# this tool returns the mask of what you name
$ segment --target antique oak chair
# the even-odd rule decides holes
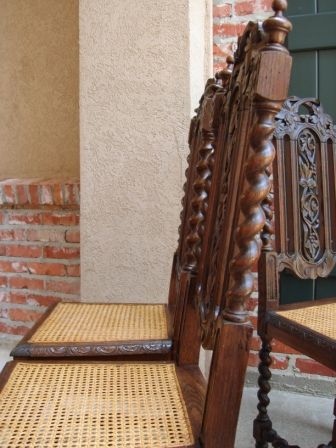
[[[233,60],[229,56],[227,68],[208,81],[196,115],[191,121],[189,136],[190,151],[184,188],[178,246],[173,259],[168,306],[159,304],[76,303],[59,303],[50,307],[45,314],[12,351],[12,356],[17,357],[118,357],[156,358],[167,359],[172,358],[173,342],[178,343],[186,304],[189,296],[193,294],[193,284],[190,280],[198,270],[198,266],[202,251],[202,240],[194,241],[192,235],[188,236],[189,224],[198,206],[203,207],[198,212],[203,215],[201,225],[206,228],[206,215],[212,215],[214,208],[214,200],[208,205],[207,198],[213,195],[212,191],[217,183],[212,181],[213,167],[218,165],[218,155],[215,149],[216,130],[211,123],[218,123],[218,118],[229,82]],[[201,204],[197,199],[192,202],[193,186],[194,181],[204,189]],[[188,356],[198,357],[198,351],[193,355],[189,350]]]
[[[233,258],[228,271],[231,281],[223,292],[226,296],[224,312],[216,315],[212,324],[215,341],[209,381],[207,386],[195,361],[175,353],[172,361],[152,361],[72,360],[16,360],[7,364],[0,378],[0,446],[5,447],[89,447],[169,448],[180,447],[233,448],[252,330],[247,318],[246,303],[253,290],[251,267],[258,259],[260,246],[258,236],[265,224],[265,216],[261,205],[270,191],[269,170],[273,161],[274,149],[271,141],[275,116],[287,94],[291,60],[283,44],[291,25],[282,15],[287,3],[283,0],[273,0],[275,15],[264,22],[264,32],[256,24],[249,24],[239,43],[230,89],[239,96],[239,103],[228,99],[224,107],[224,117],[238,116],[236,120],[237,126],[234,149],[239,155],[240,164],[235,164],[235,176],[231,176],[226,187],[228,198],[237,185],[242,193],[241,201],[231,205],[242,213],[224,214],[218,238],[236,241],[232,248]],[[190,267],[194,266],[204,234],[202,221],[205,209],[202,205],[207,183],[196,180],[193,184],[192,214],[188,232],[188,257]],[[189,301],[181,329],[180,350],[196,353],[199,348],[199,338],[191,338],[195,318],[189,321],[189,315],[198,314],[196,306]],[[244,109],[248,103],[250,130],[248,136],[241,121],[239,104]],[[226,131],[222,143],[224,150],[232,138]],[[230,257],[219,261],[229,265]],[[223,270],[218,267],[217,272],[220,276]]]
[[[324,281],[322,277],[328,277],[336,264],[336,128],[330,116],[325,113],[317,100],[289,97],[277,118],[275,136],[276,158],[273,171],[274,178],[275,244],[274,248],[271,240],[272,228],[272,202],[270,196],[264,204],[268,219],[262,235],[263,246],[259,266],[259,307],[258,330],[262,340],[262,347],[260,351],[259,380],[259,414],[254,423],[254,434],[257,448],[266,448],[269,442],[275,447],[279,448],[291,446],[274,431],[267,410],[269,402],[268,394],[270,390],[271,340],[275,338],[332,369],[336,370],[336,298],[329,298],[311,301],[303,301],[298,290],[293,294],[286,286],[283,278],[300,278],[296,281],[301,289],[305,287],[304,280]],[[319,445],[319,447],[336,447],[336,424],[334,424],[332,440],[329,445]],[[296,303],[288,304],[293,298]]]

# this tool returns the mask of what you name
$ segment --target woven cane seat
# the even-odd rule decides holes
[[[336,301],[335,303],[323,304],[323,305],[307,307],[283,311],[277,311],[276,314],[308,328],[329,338],[336,340]]]
[[[152,363],[59,363],[17,362],[0,394],[0,448],[40,447],[77,448],[161,448],[193,446],[194,440],[187,410],[180,387],[174,363]]]
[[[149,340],[168,339],[168,334],[166,310],[165,305],[129,304],[114,304],[72,303],[59,303],[50,314],[30,337],[28,343],[55,343],[74,342],[78,343],[87,342],[121,341],[126,340]]]

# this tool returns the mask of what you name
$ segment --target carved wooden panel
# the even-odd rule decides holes
[[[317,100],[311,98],[305,99],[290,97],[285,103],[277,118],[275,141],[277,156],[274,181],[275,201],[277,216],[275,221],[277,248],[279,263],[279,270],[287,268],[300,278],[309,278],[313,279],[319,276],[326,277],[336,264],[335,235],[336,218],[335,213],[335,167],[336,145],[336,128],[330,116],[325,113]]]

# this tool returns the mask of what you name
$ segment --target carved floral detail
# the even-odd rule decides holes
[[[170,352],[172,347],[172,340],[163,340],[161,341],[152,341],[147,343],[111,344],[103,345],[95,344],[91,344],[72,346],[48,346],[33,344],[21,344],[16,347],[11,354],[12,356],[17,357],[70,357],[75,356],[79,357],[84,356],[119,355],[136,354],[140,355],[145,354],[152,354],[159,353],[164,354]]]
[[[319,217],[320,205],[319,207],[316,162],[316,148],[317,150],[316,140],[313,134],[310,130],[306,129],[299,135],[298,142],[299,157],[298,159],[300,179],[299,179],[301,198],[301,213],[303,233],[303,251],[304,255],[308,261],[314,262],[317,258],[320,251],[320,240],[318,231],[320,223]]]
[[[325,141],[329,138],[336,139],[336,126],[333,122],[332,117],[324,112],[322,107],[318,99],[312,98],[301,99],[292,95],[285,101],[282,109],[277,115],[276,119],[277,121],[275,133],[275,137],[280,138],[287,134],[296,137],[295,132],[298,128],[298,124],[312,125],[317,131],[322,140]],[[299,112],[302,107],[306,109],[307,113],[303,114]]]

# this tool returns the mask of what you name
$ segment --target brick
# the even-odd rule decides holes
[[[28,293],[26,297],[26,303],[30,305],[38,305],[47,307],[51,305],[60,301],[61,300],[59,297],[55,296],[46,295],[32,294]]]
[[[28,188],[30,196],[30,203],[33,205],[38,205],[40,204],[39,193],[39,186],[37,185],[32,184],[28,186]]]
[[[25,241],[26,239],[26,230],[22,229],[0,229],[0,241],[11,241],[15,240],[16,241]]]
[[[5,256],[6,254],[6,246],[4,245],[0,245],[0,256]]]
[[[55,205],[62,205],[64,202],[62,187],[62,185],[58,183],[57,183],[53,185],[53,201]]]
[[[8,214],[8,224],[12,225],[23,224],[42,224],[42,218],[40,213],[36,212],[22,213],[14,211],[9,211]]]
[[[289,364],[289,358],[285,356],[280,356],[274,355],[276,356],[272,356],[272,361],[271,368],[277,370],[285,370],[288,368]],[[259,363],[260,362],[258,353],[256,353],[250,352],[249,357],[248,365],[251,367],[258,367]]]
[[[46,246],[44,249],[44,257],[47,258],[68,259],[78,259],[80,256],[80,251],[79,247],[77,248],[60,247],[52,246]]]
[[[53,203],[53,196],[52,187],[49,185],[41,185],[40,188],[40,200],[42,205],[52,205]]]
[[[4,194],[5,203],[9,204],[13,204],[16,202],[15,197],[15,192],[11,185],[7,185],[9,184],[3,186],[3,196]]]
[[[224,37],[233,37],[241,35],[245,29],[246,23],[224,23],[226,24],[214,25],[213,27],[213,31],[214,35],[218,35]]]
[[[6,291],[2,290],[0,290],[0,302],[8,302],[8,293]]]
[[[7,245],[6,248],[6,256],[15,257],[36,258],[38,258],[42,256],[43,252],[43,248],[39,246],[33,245]]]
[[[261,0],[261,7],[263,11],[270,12],[271,14],[272,10],[272,1],[274,0]]]
[[[63,264],[58,263],[38,262],[27,262],[27,267],[29,271],[29,273],[37,275],[59,276],[63,276],[66,275],[66,266]]]
[[[40,312],[23,308],[10,308],[6,311],[8,311],[8,315],[10,319],[14,321],[29,322],[35,322],[44,314],[44,310]]]
[[[298,370],[302,373],[312,374],[324,376],[336,377],[336,372],[335,372],[327,367],[311,359],[304,359],[298,358],[295,365]]]
[[[213,46],[213,55],[216,56],[220,56],[224,58],[224,57],[228,56],[228,53],[222,49],[219,45],[215,44]]]
[[[256,353],[250,352],[249,355],[248,362],[248,366],[253,367],[258,367],[259,363],[260,362],[258,353]]]
[[[80,284],[79,280],[74,281],[58,280],[51,280],[46,282],[46,290],[51,291],[58,292],[66,294],[79,294],[80,292]]]
[[[65,204],[72,205],[78,205],[79,201],[78,196],[78,192],[77,188],[75,184],[65,184],[64,187],[64,194]]]
[[[43,290],[44,288],[44,280],[19,276],[21,277],[9,277],[8,280],[8,284],[10,288],[19,289],[24,289]]]
[[[80,241],[80,231],[78,230],[67,230],[65,234],[65,240],[70,243],[79,243]]]
[[[25,205],[29,203],[28,192],[26,185],[18,184],[16,187],[17,203],[20,205]]]
[[[3,322],[0,322],[0,332],[10,334],[24,336],[29,330],[30,328],[31,327],[22,325],[18,326],[10,325]]]
[[[285,370],[288,368],[289,364],[289,358],[288,356],[278,355],[273,355],[272,358],[272,365],[271,365],[273,369],[281,370]]]
[[[0,287],[3,288],[7,287],[7,277],[2,275],[0,275]]]
[[[293,354],[299,354],[299,352],[292,348],[286,345],[279,341],[275,340],[273,340],[272,343],[272,351],[276,353]]]
[[[258,336],[254,336],[252,339],[251,344],[251,350],[255,351],[259,351],[261,347],[261,341],[259,337]]]
[[[27,232],[27,240],[30,241],[52,242],[64,242],[64,231],[59,230],[37,229],[39,230],[32,229],[28,229]]]
[[[4,224],[5,223],[6,215],[7,212],[1,211],[0,209],[0,225]]]
[[[27,272],[27,268],[25,263],[19,262],[15,262],[3,260],[0,260],[0,272],[18,272],[20,273]]]
[[[26,292],[19,293],[17,292],[9,291],[7,294],[6,300],[5,301],[10,303],[19,304],[23,304],[27,303],[27,296]]]
[[[213,17],[220,17],[218,18],[226,17],[230,17],[232,14],[232,5],[228,3],[225,3],[221,5],[214,5],[213,10]]]
[[[0,308],[0,318],[5,319],[9,319],[8,310],[7,308]]]
[[[67,226],[78,225],[79,223],[79,214],[75,212],[69,211],[71,212],[58,213],[60,212],[52,212],[43,214],[42,218],[43,220],[43,224],[48,225],[62,225]]]
[[[11,262],[0,260],[0,272],[12,272],[12,269]]]
[[[80,265],[78,264],[76,265],[70,265],[66,266],[67,274],[68,276],[73,277],[79,277],[80,275]]]
[[[239,16],[252,14],[255,10],[256,6],[256,2],[252,0],[248,0],[248,1],[237,2],[235,3],[234,8],[235,14]]]

